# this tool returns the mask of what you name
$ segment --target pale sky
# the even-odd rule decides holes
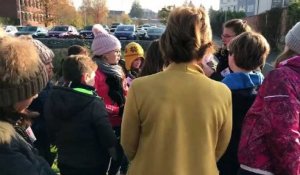
[[[142,8],[147,8],[152,10],[156,12],[162,8],[163,7],[169,5],[181,6],[184,2],[184,0],[139,0],[140,4],[141,4]],[[127,12],[128,14],[130,10],[133,2],[135,0],[107,0],[107,3],[109,10],[121,10]],[[192,0],[193,4],[196,6],[200,6],[200,4],[203,4],[207,9],[212,6],[215,9],[219,9],[219,4],[220,0]],[[83,0],[72,0],[76,8],[77,8],[81,5],[82,1]]]

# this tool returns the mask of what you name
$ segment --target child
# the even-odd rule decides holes
[[[137,43],[136,42],[132,42],[125,46],[125,65],[127,73],[126,78],[127,76],[127,82],[130,87],[130,85],[133,79],[137,78],[140,72],[143,65],[144,59],[144,51],[142,47]]]
[[[298,175],[300,164],[299,129],[300,89],[300,24],[298,21],[289,31],[285,37],[285,49],[281,55],[277,58],[277,67],[268,74],[260,88],[254,103],[249,110],[243,122],[243,127],[239,147],[238,156],[241,166],[239,174],[244,175],[269,174],[284,175]]]
[[[254,101],[258,87],[262,84],[264,78],[261,72],[257,72],[256,70],[265,63],[268,54],[270,49],[269,45],[265,38],[261,35],[253,32],[245,32],[234,38],[228,48],[229,53],[228,60],[229,67],[233,72],[233,73],[226,75],[222,82],[226,84],[232,92],[233,114],[233,127],[231,139],[228,147],[225,153],[219,161],[218,166],[220,171],[220,175],[230,175],[237,174],[239,167],[237,156],[238,146],[240,138],[242,122],[248,110]]]
[[[107,111],[109,115],[109,119],[118,138],[120,137],[122,117],[124,108],[126,93],[127,95],[128,88],[125,75],[122,67],[118,64],[121,57],[121,44],[119,40],[114,36],[102,30],[94,29],[94,25],[93,29],[95,37],[92,44],[91,48],[93,53],[93,59],[97,63],[98,67],[95,78],[95,87],[99,96],[103,98],[105,105]],[[119,169],[121,162],[112,161],[109,171],[109,175],[116,175]],[[127,171],[121,169],[121,173]],[[120,143],[119,145],[119,149],[122,150]]]
[[[82,55],[89,56],[89,52],[88,51],[85,47],[78,45],[73,45],[69,47],[68,50],[68,56],[73,55]]]
[[[115,147],[117,140],[108,119],[108,115],[103,102],[96,94],[93,87],[95,82],[95,71],[97,70],[97,66],[89,57],[81,55],[74,55],[66,58],[63,63],[63,76],[66,82],[68,82],[68,87],[54,87],[45,105],[45,114],[49,130],[49,136],[50,138],[58,148],[58,166],[62,174],[67,175],[71,174],[74,175],[76,174],[105,175],[111,155],[113,159],[117,159]]]

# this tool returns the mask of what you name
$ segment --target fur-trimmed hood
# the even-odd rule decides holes
[[[12,125],[6,122],[0,121],[0,144],[9,144],[11,141],[14,136],[15,138],[16,132]]]

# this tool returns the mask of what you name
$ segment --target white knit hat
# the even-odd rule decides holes
[[[108,31],[105,30],[101,24],[97,24],[93,25],[92,31],[94,35],[95,36],[100,33],[108,34]]]
[[[297,53],[300,54],[300,22],[296,23],[292,28],[293,29],[290,29],[285,38],[285,42],[287,47]]]

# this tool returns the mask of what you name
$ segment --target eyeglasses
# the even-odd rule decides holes
[[[226,38],[227,38],[236,37],[232,35],[228,35],[224,34],[226,35],[222,34],[221,37]]]
[[[115,50],[113,51],[117,54],[121,53],[121,50]]]

